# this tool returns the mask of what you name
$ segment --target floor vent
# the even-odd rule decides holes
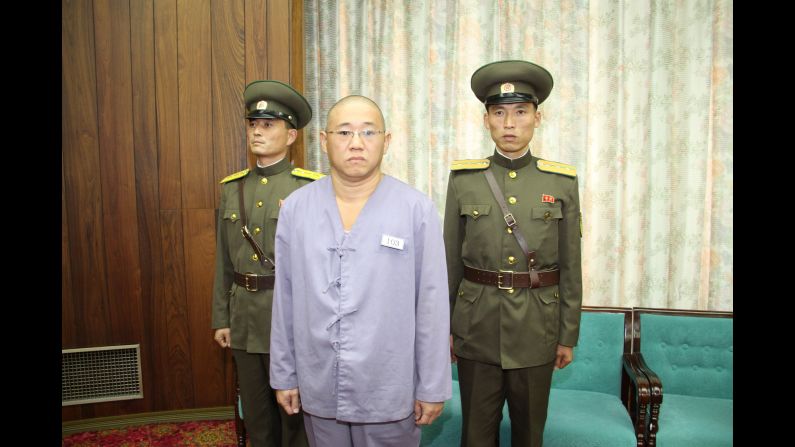
[[[111,346],[62,350],[62,406],[143,398],[140,358],[140,344],[131,345]]]

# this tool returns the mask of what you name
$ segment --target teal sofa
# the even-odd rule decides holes
[[[631,358],[632,316],[631,309],[583,307],[579,341],[574,351],[574,362],[565,368],[554,372],[544,439],[544,447],[604,446],[608,447],[643,446],[650,392],[648,381]],[[445,403],[443,414],[431,425],[423,427],[421,446],[436,447],[455,447],[460,445],[461,433],[461,405],[456,365],[453,365],[453,398]],[[499,445],[503,447],[511,446],[510,421],[507,404],[503,408]]]
[[[684,446],[713,447],[733,445],[733,312],[694,311],[636,308],[633,312],[633,356],[648,379],[652,389],[651,406],[647,438],[647,446],[675,447]]]

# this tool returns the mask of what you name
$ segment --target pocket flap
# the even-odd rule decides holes
[[[461,215],[471,216],[474,220],[483,215],[488,215],[490,211],[491,205],[487,204],[465,204],[461,206]]]
[[[235,222],[240,219],[240,215],[238,210],[234,209],[227,209],[226,211],[225,209],[222,218],[225,220],[230,220],[233,222]]]
[[[532,209],[532,219],[563,219],[561,208],[555,207],[537,207]]]

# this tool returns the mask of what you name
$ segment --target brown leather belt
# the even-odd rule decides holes
[[[250,273],[243,274],[234,271],[234,280],[237,285],[244,287],[247,291],[254,292],[263,289],[273,289],[274,285],[274,276],[259,275]]]
[[[498,272],[478,269],[464,265],[464,278],[470,281],[482,284],[496,286],[501,289],[522,288],[535,288],[555,285],[559,283],[559,269],[535,271],[538,277],[537,284],[532,281],[530,272],[524,272],[502,271]]]

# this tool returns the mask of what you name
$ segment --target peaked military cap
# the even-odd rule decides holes
[[[515,60],[506,60],[486,64],[474,72],[471,78],[471,88],[479,100],[487,106],[493,104],[532,102],[537,106],[543,102],[549,95],[553,86],[553,79],[549,71],[538,65],[527,61]]]
[[[261,80],[252,82],[246,86],[244,93],[244,100],[246,107],[246,118],[276,118],[284,120],[296,129],[302,128],[311,120],[312,110],[305,98],[290,86],[282,82],[271,80]]]

